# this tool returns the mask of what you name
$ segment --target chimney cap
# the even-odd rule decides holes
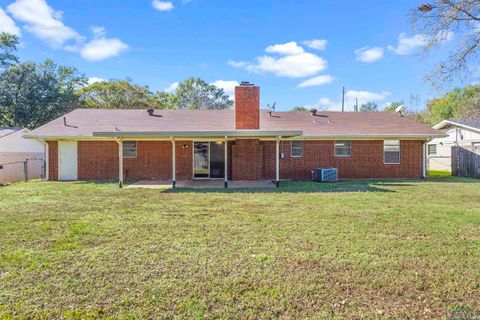
[[[254,86],[254,84],[249,82],[250,81],[241,81],[240,86]]]

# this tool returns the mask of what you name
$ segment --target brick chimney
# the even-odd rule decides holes
[[[248,82],[241,82],[240,85],[235,87],[235,121],[236,129],[248,129],[259,129],[260,125],[260,88],[257,86]]]

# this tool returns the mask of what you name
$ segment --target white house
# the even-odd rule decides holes
[[[25,179],[25,171],[24,162],[27,158],[27,170],[29,179],[40,178],[42,171],[42,161],[44,158],[44,145],[36,140],[22,138],[23,136],[31,131],[27,129],[17,128],[0,128],[0,183],[21,181]]]
[[[460,146],[464,148],[480,154],[480,119],[472,119],[468,120],[443,120],[432,128],[440,130],[449,135],[446,137],[436,138],[427,143],[428,151],[428,168],[431,170],[440,170],[451,171],[451,146]]]

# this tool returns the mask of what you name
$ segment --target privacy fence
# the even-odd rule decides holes
[[[474,152],[464,148],[457,146],[451,148],[452,154],[452,175],[457,176],[480,178],[480,155]]]

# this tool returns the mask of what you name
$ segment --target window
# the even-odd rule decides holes
[[[335,146],[334,153],[335,157],[350,157],[351,155],[351,141],[335,141]]]
[[[135,141],[123,141],[123,157],[126,158],[136,158],[137,156],[137,142]]]
[[[437,145],[435,144],[430,144],[432,145],[428,145],[428,155],[436,155],[437,153]]]
[[[480,154],[480,142],[474,142],[473,144],[472,142],[472,146],[473,152],[474,152],[478,154]]]
[[[400,141],[398,140],[384,140],[384,163],[387,164],[399,164],[400,162]]]
[[[291,157],[302,157],[303,151],[303,141],[291,141]]]

